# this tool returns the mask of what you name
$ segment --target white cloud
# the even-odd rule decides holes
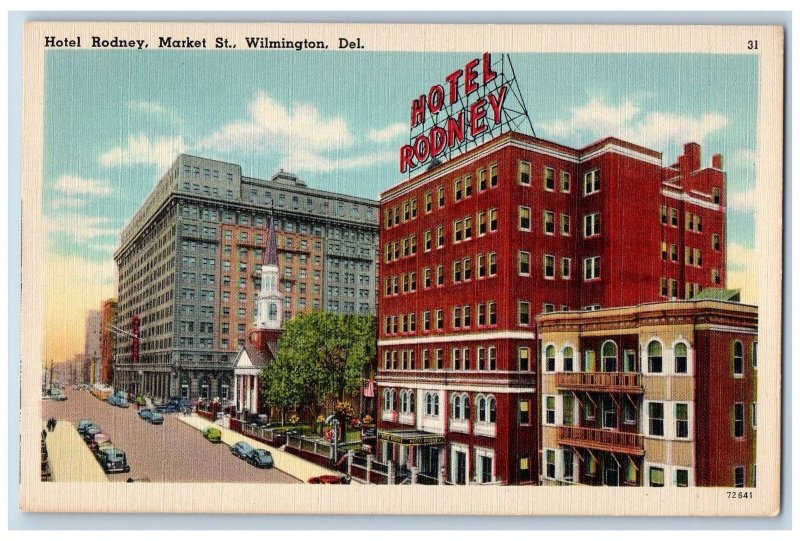
[[[73,197],[61,197],[61,198],[53,200],[50,207],[54,210],[65,209],[74,209],[82,207],[86,204],[86,199],[84,199]]]
[[[98,239],[105,239],[106,244],[108,241],[108,237],[116,237],[120,231],[120,227],[116,226],[110,218],[99,216],[87,216],[79,214],[70,214],[68,215],[62,215],[52,216],[48,218],[47,229],[51,234],[63,234],[74,241],[81,244],[92,243],[96,243],[105,244]]]
[[[367,135],[369,140],[382,143],[392,141],[403,135],[408,135],[409,131],[408,126],[402,123],[394,123],[380,130],[371,130]]]
[[[748,304],[756,304],[758,301],[758,282],[756,270],[757,254],[755,249],[748,248],[736,243],[729,243],[727,247],[727,287],[731,289],[739,289],[741,292],[741,301]]]
[[[112,193],[112,189],[105,180],[86,178],[70,175],[63,175],[55,182],[55,189],[69,195],[107,195]]]
[[[645,113],[638,105],[630,101],[626,101],[618,105],[610,105],[595,97],[584,105],[572,108],[569,118],[556,120],[543,125],[544,131],[553,136],[580,140],[583,145],[606,136],[616,136],[631,142],[662,151],[671,143],[702,142],[707,135],[726,126],[727,118],[723,115],[716,113],[709,113],[697,118],[670,113],[656,112]]]
[[[177,113],[172,109],[164,106],[158,102],[138,101],[127,101],[126,106],[130,109],[138,111],[158,117],[160,117],[177,124],[181,123],[181,119]]]
[[[756,208],[756,191],[754,187],[744,192],[728,192],[727,199],[727,205],[729,209],[745,212],[755,212]]]
[[[738,162],[748,165],[754,165],[757,159],[757,155],[755,149],[749,149],[746,148],[738,150],[732,157],[732,160]]]
[[[330,172],[348,170],[371,165],[378,163],[385,163],[393,161],[397,158],[394,151],[380,151],[368,154],[346,158],[337,157],[331,158],[314,153],[302,150],[298,150],[285,157],[280,165],[284,170],[297,171]]]
[[[258,92],[248,107],[249,115],[247,119],[225,124],[215,132],[199,141],[197,145],[201,149],[228,150],[244,149],[251,150],[266,147],[285,155],[299,150],[313,152],[336,150],[350,146],[354,139],[345,121],[339,117],[325,117],[311,104],[298,104],[291,111],[263,92]]]
[[[119,167],[139,164],[155,166],[163,169],[171,164],[177,155],[183,152],[185,148],[182,138],[178,137],[167,138],[169,137],[159,138],[151,141],[149,137],[143,134],[135,135],[129,135],[127,144],[123,146],[118,146],[102,154],[99,158],[99,162],[106,167]]]

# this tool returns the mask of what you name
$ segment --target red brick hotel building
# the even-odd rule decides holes
[[[722,288],[725,283],[725,176],[720,155],[712,156],[710,167],[701,166],[700,146],[689,142],[675,164],[663,166],[661,153],[619,139],[605,138],[580,150],[510,131],[396,185],[380,195],[379,389],[379,457],[415,469],[420,482],[527,484],[541,482],[540,347],[536,317],[540,313],[587,311],[690,298],[706,288]]]

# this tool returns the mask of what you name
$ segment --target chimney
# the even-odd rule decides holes
[[[699,144],[691,142],[684,145],[684,155],[687,157],[688,161],[689,172],[694,172],[700,170],[701,154],[701,148]]]
[[[720,170],[724,169],[723,168],[723,156],[720,154],[714,154],[712,157],[712,168]]]

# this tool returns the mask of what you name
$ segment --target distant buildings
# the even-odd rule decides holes
[[[98,309],[87,312],[85,328],[84,365],[83,373],[84,381],[90,383],[99,383],[101,371],[100,367],[101,357],[101,313]]]
[[[282,171],[269,180],[245,177],[238,165],[181,154],[123,231],[120,246],[114,256],[119,269],[117,326],[131,335],[139,324],[138,352],[130,335],[117,335],[115,387],[163,398],[185,393],[193,397],[213,398],[231,391],[233,358],[246,341],[247,332],[254,320],[269,219],[274,216],[281,273],[279,287],[282,296],[282,318],[287,321],[295,314],[312,310],[352,313],[375,313],[376,297],[377,202],[308,188],[298,177]]]
[[[107,299],[102,303],[100,330],[100,377],[99,381],[104,384],[109,385],[113,382],[113,369],[115,346],[117,340],[116,333],[112,327],[116,326],[117,304],[117,299]]]

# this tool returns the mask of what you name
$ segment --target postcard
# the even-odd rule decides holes
[[[23,137],[23,234],[20,508],[32,512],[134,512],[473,515],[614,515],[773,516],[780,510],[783,61],[783,28],[764,26],[422,25],[358,24],[34,22],[25,26]]]

